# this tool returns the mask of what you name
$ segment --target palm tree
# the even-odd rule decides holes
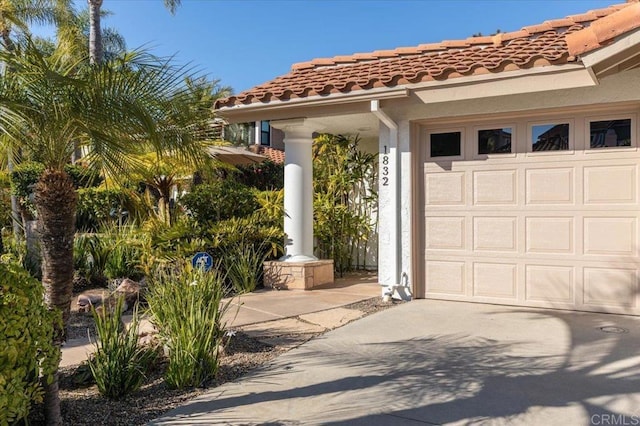
[[[0,37],[2,42],[3,48],[10,51],[15,49],[15,43],[11,36],[16,22],[17,21],[27,24],[51,24],[57,22],[58,12],[64,10],[70,10],[70,2],[66,0],[8,0],[0,2]],[[11,199],[11,212],[14,237],[18,240],[22,235],[20,224],[20,208],[16,197],[12,194]],[[7,157],[9,171],[13,171],[14,161],[14,153],[9,151]],[[3,72],[7,72],[6,68]]]
[[[131,53],[97,67],[79,68],[76,63],[70,63],[58,55],[44,56],[27,36],[25,46],[15,51],[0,52],[0,58],[14,70],[9,78],[0,77],[0,131],[32,152],[38,152],[46,168],[35,187],[35,201],[42,240],[42,280],[45,287],[45,300],[50,308],[62,311],[63,325],[55,328],[54,343],[59,346],[65,339],[65,331],[70,309],[73,273],[73,249],[77,196],[70,177],[64,170],[76,143],[80,143],[88,154],[85,158],[89,164],[104,171],[113,178],[123,177],[140,165],[134,159],[144,152],[170,153],[177,158],[198,158],[199,146],[192,134],[192,114],[189,104],[189,94],[183,83],[189,71],[142,53]],[[45,388],[45,410],[48,424],[61,424],[57,375]]]
[[[92,65],[98,65],[102,64],[104,52],[103,49],[103,37],[101,25],[101,8],[103,4],[103,0],[87,0],[89,7],[89,21],[90,25],[89,38],[89,60]],[[181,5],[181,0],[164,0],[165,7],[169,10],[171,14],[175,14],[176,8]]]

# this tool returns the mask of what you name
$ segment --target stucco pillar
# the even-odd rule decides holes
[[[284,190],[284,206],[285,210],[284,229],[286,235],[285,246],[285,254],[281,261],[296,262],[314,261],[318,259],[313,254],[313,191],[312,158],[312,136],[314,129],[302,119],[272,122],[272,127],[282,130],[285,134],[284,141],[285,149]]]
[[[284,289],[300,289],[309,290],[321,285],[333,283],[333,260],[318,260],[313,254],[313,207],[312,136],[315,129],[305,118],[275,122],[271,122],[271,127],[284,131],[285,159],[284,182],[284,207],[285,255],[278,261],[269,261],[264,263],[264,287]]]

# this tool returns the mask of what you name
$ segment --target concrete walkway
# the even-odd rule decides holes
[[[344,309],[343,306],[382,295],[376,274],[363,272],[351,274],[344,278],[338,278],[334,284],[307,291],[297,290],[261,290],[231,299],[231,304],[225,319],[229,330],[239,330],[268,343],[284,346],[296,346],[318,333],[335,328],[360,317],[362,313],[355,310]],[[94,348],[86,337],[68,340],[62,349],[61,367],[76,365],[86,360]],[[142,320],[141,329],[150,328],[148,321]]]
[[[372,315],[325,334],[277,358],[273,364],[235,382],[218,387],[153,422],[158,425],[229,424],[237,425],[270,424],[286,425],[315,424],[396,425],[441,424],[580,425],[637,424],[640,419],[640,318],[575,312],[542,310],[453,302],[417,300]]]

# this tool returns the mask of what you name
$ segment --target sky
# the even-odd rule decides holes
[[[113,14],[103,19],[103,26],[112,27],[125,37],[128,48],[146,47],[159,56],[175,55],[176,62],[190,64],[210,78],[220,79],[222,85],[230,86],[238,93],[288,72],[292,64],[318,58],[418,45],[450,39],[463,39],[477,33],[488,35],[499,30],[503,32],[518,30],[524,26],[625,2],[625,0],[394,0],[183,0],[175,15],[171,15],[161,0],[104,0],[103,7]],[[76,0],[76,5],[84,7],[85,0]]]

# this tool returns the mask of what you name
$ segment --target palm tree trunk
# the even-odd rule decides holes
[[[63,324],[54,324],[53,346],[60,347],[66,337],[66,328],[69,318],[72,293],[72,283],[74,270],[73,261],[73,245],[75,230],[75,220],[77,204],[77,196],[71,178],[63,171],[52,169],[46,169],[35,186],[35,204],[38,211],[42,250],[42,281],[45,288],[45,302],[50,310],[57,309],[62,311]],[[53,382],[45,386],[45,416],[49,425],[62,425],[58,387],[58,375],[56,370]]]
[[[98,65],[102,64],[103,58],[103,45],[100,18],[101,20],[101,7],[104,0],[88,0],[90,20],[89,47],[89,54],[90,64],[94,65]]]

